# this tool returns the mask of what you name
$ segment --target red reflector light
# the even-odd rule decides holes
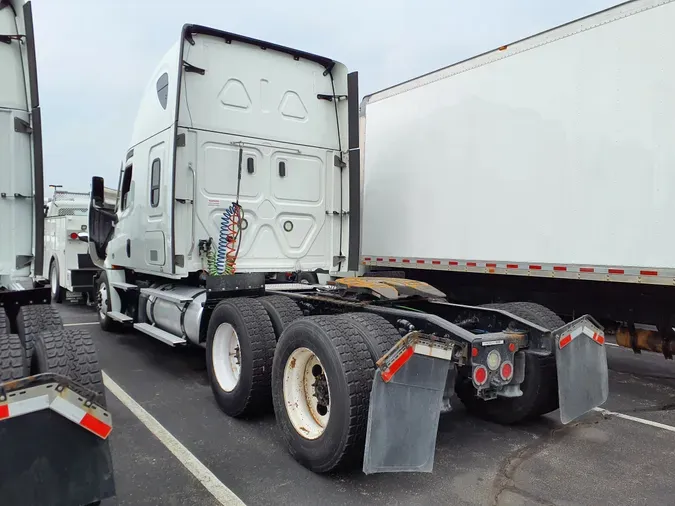
[[[74,232],[70,234],[70,238],[74,240],[78,239],[78,234]]]
[[[602,334],[594,333],[593,338],[594,341],[601,345],[604,345],[605,341],[605,339],[603,335]]]
[[[474,382],[478,385],[482,385],[486,383],[488,377],[488,373],[487,369],[483,366],[478,366],[474,368],[473,376]]]
[[[559,344],[559,348],[562,349],[569,344],[572,340],[572,336],[569,334],[560,339]]]
[[[9,406],[7,405],[2,405],[4,406],[0,406],[0,420],[2,420],[6,418],[9,418]]]
[[[512,353],[514,353],[516,350],[516,344],[512,342],[508,344],[508,350]]]
[[[408,347],[382,374],[382,378],[384,382],[389,382],[396,372],[411,358],[414,353],[413,347]]]
[[[104,439],[111,433],[112,427],[102,422],[87,412],[80,422],[80,425],[86,428],[95,434]]]
[[[473,349],[472,347],[472,351],[471,353],[472,357],[477,357],[479,353],[479,352],[478,348],[474,347]]]
[[[513,367],[511,363],[509,362],[504,362],[501,367],[500,374],[503,380],[510,380],[513,375]]]

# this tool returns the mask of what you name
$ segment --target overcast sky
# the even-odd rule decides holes
[[[88,191],[92,174],[106,177],[106,186],[116,187],[119,167],[130,139],[136,110],[143,90],[156,63],[179,37],[181,26],[186,23],[202,24],[327,56],[342,62],[351,70],[359,70],[361,96],[622,2],[615,0],[343,0],[338,2],[309,0],[33,0],[40,92],[43,111],[45,184],[62,184],[65,189]]]

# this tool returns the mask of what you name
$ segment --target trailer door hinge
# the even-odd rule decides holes
[[[201,75],[205,75],[205,70],[201,68],[195,66],[185,61],[183,61],[183,65],[185,72],[190,72],[197,73]]]
[[[15,117],[14,124],[14,128],[15,132],[30,134],[33,132],[32,127],[31,129],[30,123],[18,117]]]
[[[347,164],[337,155],[334,155],[334,166],[338,167],[341,169],[342,169],[346,168]]]
[[[347,100],[349,96],[345,95],[335,95],[321,94],[317,94],[317,98],[321,100],[325,100],[331,102],[335,99],[338,101],[343,100]]]
[[[186,145],[186,137],[185,133],[180,133],[182,134],[177,135],[176,140],[176,146],[179,147],[185,147]]]

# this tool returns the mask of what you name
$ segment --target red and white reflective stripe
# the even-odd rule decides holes
[[[414,352],[414,348],[411,346],[409,346],[399,355],[389,367],[382,372],[382,378],[384,382],[389,382],[400,368],[413,356]]]
[[[585,335],[600,345],[604,345],[605,341],[605,337],[602,333],[594,331],[594,330],[588,327],[584,326],[585,327],[578,327],[568,334],[560,338],[558,345],[560,349],[562,349],[571,343],[573,339],[574,339],[583,333]]]
[[[104,439],[108,437],[112,430],[112,425],[109,413],[97,406],[92,404],[68,388],[58,388],[58,383],[49,383],[30,386],[20,390],[10,391],[6,398],[0,404],[0,421],[47,409],[50,409]]]
[[[19,416],[46,409],[50,407],[50,399],[49,395],[45,394],[36,397],[13,401],[0,407],[0,420]]]
[[[100,437],[106,439],[112,430],[111,426],[101,421],[94,416],[78,406],[71,403],[59,396],[55,397],[50,406],[52,410],[58,413],[81,426]]]
[[[675,269],[662,269],[638,267],[605,266],[570,264],[556,264],[521,262],[502,262],[452,259],[405,257],[364,256],[362,260],[363,265],[371,266],[416,268],[470,272],[524,275],[546,277],[562,277],[568,279],[586,279],[616,281],[632,283],[641,283],[671,285],[675,282]]]

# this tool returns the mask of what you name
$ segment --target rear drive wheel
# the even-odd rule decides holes
[[[53,373],[68,377],[72,379],[71,370],[67,345],[67,337],[64,330],[49,330],[38,333],[34,340],[34,347],[31,364],[31,374]]]
[[[467,409],[474,414],[488,420],[504,424],[513,424],[525,421],[558,409],[557,373],[554,355],[542,356],[525,351],[525,376],[520,388],[523,393],[521,397],[507,398],[501,397],[488,401],[477,398],[475,389],[470,378],[463,377],[456,382],[456,393]],[[506,311],[550,330],[558,328],[564,324],[563,320],[546,307],[532,303],[513,302],[515,303],[491,304],[484,306]]]
[[[283,331],[289,324],[303,316],[303,312],[296,303],[296,302],[289,297],[281,295],[264,296],[258,299],[264,307],[271,321],[277,341]]]
[[[272,372],[272,391],[276,421],[293,457],[310,470],[321,473],[352,466],[362,462],[374,365],[369,352],[355,324],[348,320],[333,316],[319,316],[298,319],[289,325],[280,337],[275,354]]]
[[[97,305],[97,313],[100,327],[103,331],[110,332],[114,332],[118,327],[115,321],[106,314],[111,310],[110,297],[110,288],[105,271],[102,271],[96,281]]]
[[[18,335],[0,332],[0,384],[7,381],[16,380],[26,376],[27,367],[26,364],[25,351]],[[4,315],[0,313],[0,318]]]
[[[34,341],[39,332],[47,330],[59,330],[63,328],[62,320],[57,309],[51,305],[45,304],[39,304],[30,306],[22,306],[19,310],[16,317],[16,330],[24,346],[26,353],[26,361],[27,365],[31,364],[34,346]]]
[[[81,386],[98,394],[99,403],[104,407],[106,406],[105,397],[105,391],[100,366],[96,349],[90,334],[85,330],[81,329],[67,329],[65,332],[65,338],[66,350],[69,363],[72,379]]]
[[[50,272],[49,276],[51,289],[51,295],[52,301],[59,303],[63,302],[65,293],[63,288],[60,285],[59,272],[59,268],[58,263],[54,258],[50,265]]]
[[[276,341],[272,325],[263,305],[256,299],[235,298],[220,302],[213,311],[208,325],[206,350],[207,356],[207,369],[213,393],[221,410],[232,417],[240,417],[261,412],[269,408],[271,397],[271,381],[270,377]]]
[[[377,314],[369,313],[348,313],[340,316],[340,318],[349,320],[357,327],[370,353],[372,361],[375,363],[397,343],[401,338],[399,332],[385,319]]]

